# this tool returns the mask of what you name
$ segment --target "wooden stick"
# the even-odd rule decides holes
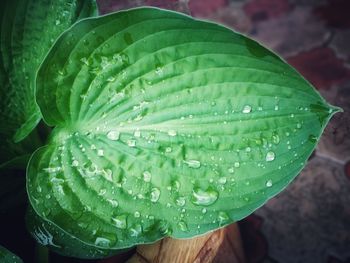
[[[183,239],[181,240],[166,238],[150,245],[146,245],[138,246],[135,254],[129,259],[128,263],[161,263],[165,262],[178,263],[211,263],[215,262],[219,263],[245,263],[245,259],[241,241],[240,233],[237,224],[232,224],[232,225],[193,239]]]

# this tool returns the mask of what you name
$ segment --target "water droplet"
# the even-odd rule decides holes
[[[235,170],[233,169],[235,168],[232,167],[228,168],[228,172],[231,174],[233,174]]]
[[[95,241],[95,245],[101,247],[110,247],[111,243],[111,241],[109,239],[101,237],[97,237]]]
[[[269,162],[274,160],[275,158],[275,153],[271,151],[267,152],[265,160]]]
[[[157,202],[159,200],[160,194],[160,190],[157,188],[152,188],[151,190],[150,197],[150,201],[153,202]]]
[[[103,149],[99,149],[97,152],[97,155],[101,157],[104,156],[104,150]]]
[[[136,140],[127,140],[127,145],[130,147],[135,147],[136,145]]]
[[[227,178],[225,177],[221,177],[221,179],[220,177],[218,181],[220,185],[221,184],[223,184],[221,185],[226,184],[227,180]]]
[[[126,229],[127,225],[127,216],[125,215],[120,215],[118,216],[112,217],[112,220],[116,227],[122,229]]]
[[[275,144],[279,144],[280,140],[279,135],[277,133],[273,133],[272,138],[273,143]]]
[[[252,110],[251,106],[249,105],[245,105],[243,108],[242,113],[250,113]]]
[[[251,152],[251,147],[246,147],[245,151],[246,149],[246,152]]]
[[[104,188],[102,189],[100,189],[98,195],[102,196],[106,194],[107,190]]]
[[[107,78],[107,81],[109,82],[113,82],[117,79],[115,77],[111,76]]]
[[[218,192],[213,189],[209,187],[208,189],[204,190],[203,190],[200,188],[195,188],[192,192],[191,202],[194,204],[199,205],[208,206],[214,203],[215,203],[218,198]]]
[[[97,149],[95,145],[93,144],[90,146],[91,150],[96,150]]]
[[[85,176],[92,176],[96,175],[97,170],[97,166],[94,164],[90,162],[84,164],[85,172]]]
[[[226,223],[230,220],[230,218],[226,212],[220,211],[218,214],[218,219],[217,217],[220,226]]]
[[[178,206],[182,206],[181,207],[185,205],[186,201],[185,197],[179,197],[176,199],[176,203]]]
[[[60,25],[61,21],[60,20],[56,20],[55,23],[55,25]]]
[[[174,180],[171,184],[171,189],[175,191],[176,192],[179,190],[180,186],[180,182],[176,180]]]
[[[239,168],[240,167],[240,163],[239,162],[235,162],[234,165],[234,167]]]
[[[79,162],[76,160],[75,159],[72,163],[72,166],[75,167],[79,166]]]
[[[109,131],[107,134],[107,138],[111,140],[118,140],[120,136],[120,135],[119,131],[117,131],[111,130],[113,131]]]
[[[84,57],[80,59],[81,62],[86,65],[89,66],[90,64],[87,58]]]
[[[111,64],[108,59],[107,57],[103,56],[101,56],[101,60],[100,65],[102,69],[104,69],[111,65]]]
[[[179,220],[178,227],[179,227],[181,231],[185,232],[188,231],[188,227],[186,223],[187,222],[185,222],[181,220],[180,222]]]
[[[140,138],[141,136],[141,132],[138,130],[137,129],[134,133],[134,137]]]
[[[297,123],[296,127],[299,129],[303,126],[299,123]]]
[[[152,175],[151,174],[149,171],[144,171],[143,174],[143,180],[146,182],[150,182],[151,180]]]
[[[166,147],[165,150],[166,153],[168,153],[172,152],[172,148],[170,147]]]
[[[188,167],[196,169],[200,168],[201,164],[198,160],[187,160],[183,162],[188,165]]]
[[[129,229],[130,236],[133,237],[138,237],[142,232],[142,226],[139,224],[137,224],[135,225]]]
[[[162,75],[163,73],[163,69],[161,67],[157,67],[155,73],[158,75]]]
[[[176,136],[177,134],[178,133],[174,130],[169,130],[168,133],[169,136]]]
[[[113,180],[113,171],[110,169],[104,169],[106,170],[102,170],[103,174],[104,177],[108,180],[112,182]]]
[[[279,106],[277,105],[275,105],[274,109],[275,111],[279,110]]]
[[[318,142],[317,141],[317,136],[310,134],[308,138],[308,141],[312,143]]]
[[[201,210],[202,214],[206,214],[207,213],[207,209],[205,208],[204,208]]]
[[[49,173],[53,173],[54,174],[59,172],[62,171],[62,167],[46,167],[48,168],[43,168],[44,171]]]
[[[140,212],[136,211],[135,210],[134,215],[135,218],[139,218],[140,216]]]
[[[119,205],[118,201],[113,199],[107,199],[108,202],[114,207],[118,207]]]
[[[272,180],[268,180],[266,183],[266,187],[271,187],[273,183],[272,184]]]

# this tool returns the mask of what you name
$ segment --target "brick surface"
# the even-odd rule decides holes
[[[318,157],[316,157],[309,162],[306,168],[288,188],[255,213],[264,219],[261,230],[267,238],[269,246],[269,256],[278,262],[288,263],[303,262],[309,262],[326,263],[328,259],[329,255],[337,255],[341,260],[350,257],[349,243],[350,245],[350,238],[349,234],[350,228],[348,220],[350,216],[350,207],[347,205],[350,201],[350,185],[340,166],[329,160]]]
[[[225,25],[237,31],[238,32],[247,34],[251,31],[252,27],[252,23],[250,18],[247,16],[245,14],[241,7],[242,5],[238,3],[234,3],[226,7],[221,8],[207,18],[208,19]]]
[[[349,65],[350,67],[350,30],[336,30],[336,31],[332,40],[330,44],[330,47],[334,49],[338,57],[339,57],[346,61],[348,67]]]
[[[299,53],[298,55],[288,58],[288,62],[301,72],[306,79],[310,81],[313,85],[319,89],[328,89],[335,85],[344,83],[345,81],[350,80],[350,68],[346,67],[343,60],[336,57],[335,53],[332,49],[324,47],[319,47],[321,48],[316,48],[309,51]]]
[[[284,57],[288,57],[296,55],[301,52],[311,50],[324,44],[330,39],[331,33],[329,29],[324,26],[320,19],[312,15],[312,9],[308,7],[303,7],[297,6],[290,12],[282,16],[259,23],[255,26],[256,29],[253,37],[269,47]]]
[[[327,4],[315,8],[314,13],[318,16],[322,18],[330,27],[339,28],[343,29],[350,28],[350,18],[349,14],[350,6],[350,1],[348,0],[328,0]]]
[[[207,17],[211,15],[218,10],[228,5],[228,1],[226,0],[218,0],[214,1],[210,0],[190,0],[188,4],[192,15],[198,17]]]
[[[188,6],[188,0],[181,0],[183,1],[177,0],[117,0],[119,1],[113,0],[100,0],[98,1],[97,1],[99,8],[101,14],[111,13],[110,12],[142,6],[152,6],[182,12],[188,14],[190,13]]]
[[[248,17],[249,16],[255,22],[257,22],[267,20],[273,18],[278,17],[289,12],[292,8],[291,4],[286,0],[253,0],[249,2],[243,7]]]
[[[350,160],[350,142],[349,138],[350,130],[350,81],[338,86],[328,90],[322,90],[321,93],[327,100],[330,104],[336,105],[342,108],[344,112],[336,114],[331,120],[329,124],[326,128],[322,137],[318,145],[317,152],[318,155],[323,156],[341,164],[343,164]]]

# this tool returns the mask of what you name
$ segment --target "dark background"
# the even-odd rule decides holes
[[[181,11],[193,16],[222,23],[259,41],[264,45],[275,51],[296,68],[306,79],[310,81],[331,104],[342,107],[345,111],[335,115],[326,129],[317,148],[304,170],[286,189],[249,217],[239,222],[245,251],[248,263],[264,262],[285,263],[307,262],[326,263],[350,263],[350,93],[350,0],[170,0],[98,0],[100,9],[103,13],[143,5],[151,5]],[[19,206],[6,213],[0,213],[1,223],[0,242],[23,258],[25,262],[31,262],[35,251],[35,244],[28,235],[24,236],[23,208]],[[52,254],[50,262],[94,262],[62,258]],[[19,186],[24,186],[23,174],[17,174]],[[116,258],[107,262],[124,262]],[[16,229],[9,228],[10,223],[16,225]],[[26,195],[19,191],[17,195]]]

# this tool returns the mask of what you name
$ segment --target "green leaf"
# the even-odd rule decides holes
[[[76,24],[59,38],[38,71],[36,96],[45,122],[55,127],[48,145],[36,152],[30,161],[27,172],[27,189],[32,206],[37,214],[81,241],[102,248],[118,249],[151,242],[166,236],[186,238],[202,234],[239,220],[248,215],[288,185],[304,166],[330,117],[337,109],[328,105],[310,84],[280,58],[254,41],[219,25],[202,21],[174,12],[149,8],[140,8],[82,21]]]
[[[78,18],[89,16],[96,13],[96,5],[94,1],[90,0],[86,1],[80,0],[52,0],[48,1],[40,0],[3,0],[0,4],[0,22],[1,26],[0,35],[0,95],[1,99],[0,108],[0,123],[1,151],[8,149],[14,153],[4,156],[1,155],[0,164],[19,154],[25,154],[29,151],[18,151],[22,146],[13,144],[12,141],[19,142],[28,136],[36,126],[41,118],[41,113],[35,101],[34,87],[35,85],[35,75],[38,68],[43,59],[55,40],[61,33],[75,22]],[[32,142],[33,138],[27,140]]]
[[[0,247],[0,261],[3,263],[22,263],[23,261],[17,256],[5,248],[1,246]]]
[[[110,256],[120,251],[113,251],[101,248],[97,248],[94,246],[87,244],[76,238],[71,235],[56,225],[42,218],[36,214],[29,205],[26,215],[26,224],[28,229],[30,233],[35,239],[38,243],[45,246],[49,246],[51,250],[57,253],[62,254],[66,256],[84,258],[101,258]]]

